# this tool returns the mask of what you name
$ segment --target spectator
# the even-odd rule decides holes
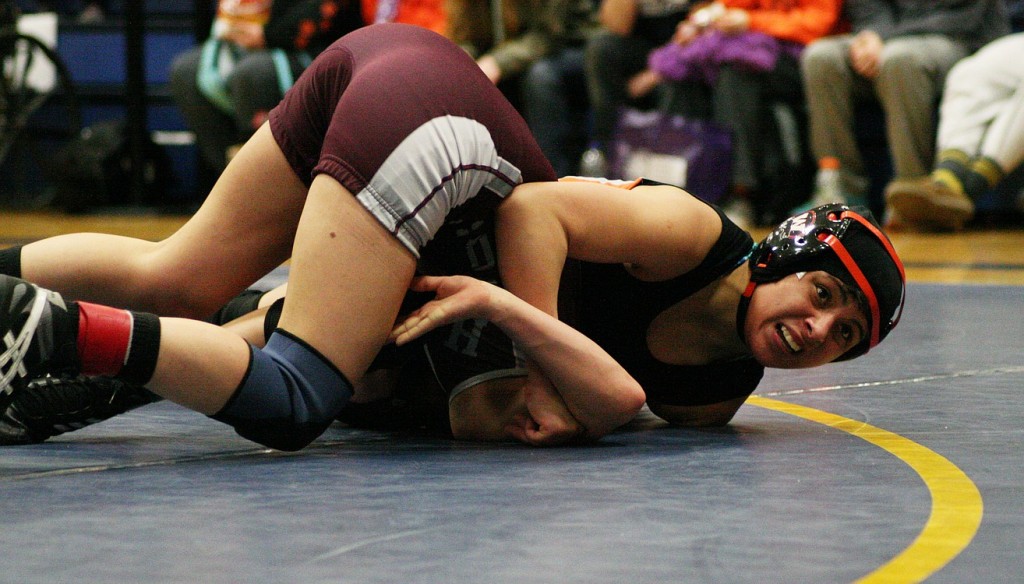
[[[657,101],[650,96],[639,99],[630,99],[627,90],[628,81],[646,67],[648,53],[671,38],[680,22],[686,19],[692,3],[688,0],[603,0],[599,10],[599,19],[604,29],[587,42],[585,61],[588,90],[593,117],[590,148],[583,155],[585,174],[603,176],[606,172],[606,149],[614,131],[620,106],[627,104],[642,108],[653,106]]]
[[[840,0],[723,0],[697,10],[679,26],[672,40],[649,55],[649,68],[633,77],[629,83],[629,95],[637,99],[665,80],[671,80],[677,104],[682,101],[686,112],[698,111],[699,103],[710,103],[714,121],[732,130],[733,139],[732,188],[726,211],[735,222],[748,228],[757,223],[755,209],[763,212],[771,206],[761,189],[762,164],[771,113],[766,106],[773,101],[781,101],[798,106],[802,105],[803,95],[798,58],[805,45],[833,31],[839,18]]]
[[[841,198],[850,203],[865,203],[869,184],[854,133],[854,112],[856,101],[877,98],[886,114],[886,133],[897,179],[917,177],[927,173],[933,159],[935,105],[939,99],[947,72],[958,61],[989,41],[1007,32],[1007,17],[1002,0],[942,0],[930,2],[915,0],[846,0],[844,8],[852,28],[851,34],[821,39],[811,44],[803,54],[802,64],[810,121],[812,151],[819,161],[839,161],[838,189],[820,189],[812,200],[812,206],[827,198]],[[836,190],[840,195],[825,195]]]
[[[211,168],[218,172],[225,168],[229,158],[229,151],[250,137],[312,58],[337,38],[363,24],[358,3],[345,0],[259,0],[251,1],[221,0],[210,38],[203,44],[178,56],[172,65],[170,85],[173,97],[188,125],[195,133],[200,153]]]
[[[493,10],[497,2],[478,0],[448,0],[448,37],[474,57],[481,69],[519,110],[523,110],[519,84],[522,76],[530,65],[548,53],[554,32],[561,25],[558,15],[558,2],[542,2],[538,0],[500,0],[501,12]]]
[[[949,73],[941,105],[937,142],[938,158],[930,175],[909,179],[897,179],[890,184],[886,192],[887,201],[904,224],[929,230],[956,230],[973,217],[975,200],[995,186],[1024,160],[1024,59],[1024,33],[1017,33],[994,41],[974,55],[959,62]]]
[[[447,18],[444,4],[446,0],[361,0],[363,20],[368,23],[395,22],[420,26],[444,35],[447,31]]]
[[[550,9],[558,15],[557,21],[558,27],[553,33],[552,44],[549,54],[535,62],[528,68],[522,84],[523,102],[527,121],[542,150],[560,177],[578,173],[576,164],[586,145],[589,107],[584,69],[584,48],[587,40],[600,29],[597,17],[598,2],[594,0],[554,0],[549,3]]]

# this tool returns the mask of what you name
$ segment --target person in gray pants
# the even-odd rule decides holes
[[[854,124],[855,106],[859,100],[877,99],[886,115],[886,134],[897,179],[921,176],[928,173],[934,156],[935,112],[947,73],[957,62],[990,41],[1009,32],[1006,10],[1002,0],[847,0],[843,8],[852,28],[850,34],[822,38],[808,46],[801,58],[810,124],[812,152],[816,158],[838,160],[842,203],[864,203],[867,194],[868,181],[864,163],[856,143]],[[824,204],[820,190],[812,200],[811,205]]]

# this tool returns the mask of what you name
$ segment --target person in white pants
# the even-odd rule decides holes
[[[960,61],[949,73],[941,106],[937,140],[938,156],[931,175],[894,181],[886,191],[887,202],[901,220],[909,226],[932,230],[960,229],[974,214],[974,201],[998,183],[1024,160],[1024,58],[1024,33],[1016,33],[995,40],[973,55]]]

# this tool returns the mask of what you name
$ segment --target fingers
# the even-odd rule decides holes
[[[518,441],[529,445],[541,447],[548,447],[564,445],[573,441],[581,435],[578,429],[559,426],[541,426],[530,416],[523,414],[519,414],[505,427],[506,433],[512,438]]]
[[[439,288],[443,281],[443,278],[434,276],[418,276],[413,279],[409,287],[411,290],[419,292],[428,292],[435,291]]]
[[[400,345],[408,342],[440,326],[462,319],[480,317],[486,317],[495,293],[489,291],[493,286],[470,277],[458,276],[420,276],[411,282],[410,289],[417,292],[434,292],[435,298],[412,313],[391,331],[390,339]]]
[[[437,305],[431,302],[410,315],[401,323],[393,329],[389,337],[390,340],[401,346],[446,323],[446,312],[443,306]]]

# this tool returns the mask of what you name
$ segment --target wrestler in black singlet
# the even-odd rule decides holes
[[[712,404],[750,395],[763,377],[764,368],[751,357],[694,366],[671,365],[656,360],[647,349],[646,332],[651,322],[662,311],[728,274],[745,261],[753,246],[753,239],[716,208],[723,225],[720,237],[700,265],[688,273],[663,282],[645,282],[634,277],[620,264],[569,263],[563,282],[563,318],[610,353],[644,388],[649,404],[692,406]],[[369,406],[353,403],[339,419],[353,425],[378,428],[424,427],[443,432],[448,432],[448,397],[489,378],[525,374],[511,342],[497,327],[481,319],[442,327],[398,351],[391,349],[383,353],[377,365],[392,367],[401,362],[403,372],[394,398]],[[492,212],[481,200],[477,206],[467,206],[446,225],[423,251],[421,270],[440,274],[461,273],[499,284]]]

